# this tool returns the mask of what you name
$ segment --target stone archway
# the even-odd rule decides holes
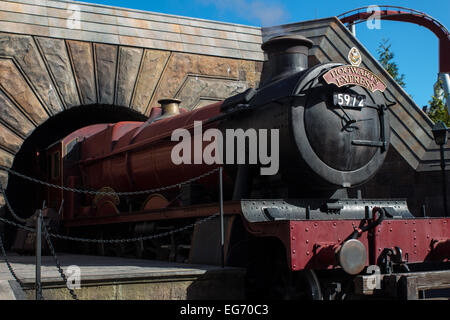
[[[36,139],[43,143],[41,132],[48,130],[49,124],[61,114],[67,114],[80,107],[86,117],[93,113],[106,113],[97,121],[114,122],[122,120],[145,119],[161,97],[191,97],[181,106],[190,109],[198,107],[209,101],[221,100],[232,94],[240,92],[251,86],[256,86],[260,74],[261,62],[136,47],[8,33],[0,33],[0,165],[10,168],[23,161],[14,158],[28,152],[27,142]],[[7,171],[0,170],[0,180],[3,186],[10,188]],[[64,130],[55,134],[61,138]],[[4,199],[0,196],[0,205],[4,205]],[[70,118],[62,117],[63,121],[70,122]],[[130,110],[130,114],[126,117],[124,110]],[[75,130],[77,125],[67,125]],[[111,116],[110,112],[118,112],[115,116]]]

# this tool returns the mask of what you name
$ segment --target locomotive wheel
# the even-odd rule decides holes
[[[278,298],[279,297],[284,300],[323,300],[323,297],[321,288],[320,283],[314,271],[312,270],[303,270],[298,272],[287,271],[278,274],[279,281],[277,285],[274,289],[278,294]]]
[[[354,294],[354,276],[350,275],[346,273],[341,269],[336,269],[334,270],[321,270],[316,273],[321,285],[322,291],[322,295],[324,300],[350,300],[359,299],[361,298]]]
[[[316,274],[313,270],[304,270],[299,273],[300,278],[304,281],[303,286],[305,290],[308,297],[312,300],[323,300],[323,297],[321,288],[320,283]]]
[[[276,296],[284,300],[323,300],[323,298],[319,280],[313,270],[303,270],[305,271],[294,272],[290,271],[281,273],[278,276],[279,283],[274,288],[274,292],[278,294]]]

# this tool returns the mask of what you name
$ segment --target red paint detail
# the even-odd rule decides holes
[[[81,167],[85,175],[84,185],[94,189],[99,189],[104,186],[108,186],[117,191],[127,191],[151,189],[178,183],[203,174],[218,166],[201,164],[187,166],[174,164],[171,160],[171,149],[179,142],[170,140],[173,131],[180,128],[190,130],[193,137],[193,122],[205,120],[220,114],[220,102],[212,105],[181,114],[149,124],[148,122],[137,124],[119,123],[110,127],[83,142]],[[217,188],[217,175],[211,178]],[[218,124],[213,124],[202,128],[205,130]]]
[[[98,124],[82,128],[74,132],[60,141],[62,150],[66,150],[66,146],[72,143],[76,139],[80,144],[79,164],[63,168],[63,178],[56,184],[65,184],[69,176],[78,176],[82,178],[77,183],[87,189],[98,190],[104,187],[109,187],[117,191],[135,191],[146,190],[176,184],[204,174],[219,166],[218,164],[208,165],[204,164],[180,165],[174,164],[171,159],[172,148],[180,142],[171,140],[171,135],[175,129],[187,129],[191,135],[192,161],[194,153],[193,132],[194,121],[203,121],[214,117],[220,114],[221,101],[202,108],[189,111],[182,109],[178,115],[152,122],[159,114],[158,109],[154,108],[152,115],[146,122],[121,122],[114,124]],[[82,208],[77,200],[72,199],[69,206],[65,205],[64,211],[71,211],[66,215],[70,221],[76,217],[95,216],[96,208]],[[218,178],[217,174],[213,174],[198,181],[208,188],[214,189],[218,188],[217,182]],[[177,188],[163,192],[164,197],[171,199],[178,194]],[[217,128],[218,122],[213,122],[203,126],[203,132],[210,128]],[[230,180],[225,171],[224,176],[224,184],[225,192],[230,185]],[[148,205],[143,211],[164,207],[154,203]],[[113,210],[104,210],[103,216],[107,217]],[[211,142],[207,141],[201,145],[202,149]],[[56,193],[50,189],[49,193]]]
[[[106,129],[108,126],[108,124],[94,124],[96,125],[92,125],[85,127],[84,127],[75,131],[63,139],[63,141],[69,142],[75,138],[80,138],[80,140],[91,136]]]
[[[450,240],[450,229],[446,225],[443,218],[429,218],[423,219],[417,218],[414,224],[405,225],[403,220],[391,220],[391,225],[388,227],[384,221],[380,226],[381,232],[376,235],[376,248],[379,249],[399,247],[403,250],[403,255],[408,254],[408,262],[412,263],[416,262],[431,261],[444,261],[450,258],[450,245],[442,245]],[[440,248],[438,251],[433,246],[433,239],[440,239]],[[380,255],[377,255],[377,260]],[[431,234],[432,239],[429,238]]]
[[[339,239],[345,239],[353,233],[354,229],[353,225],[360,225],[360,220],[323,221],[283,221],[246,224],[247,230],[257,236],[274,236],[280,239],[285,246],[289,265],[292,270],[313,269],[329,269],[338,267],[335,254],[342,243]],[[445,223],[443,218],[430,218],[423,219],[417,218],[414,224],[405,225],[405,219],[384,221],[377,227],[379,231],[370,238],[370,232],[363,232],[358,239],[366,247],[368,254],[366,265],[372,264],[378,260],[384,248],[400,247],[404,254],[408,252],[408,262],[445,261],[450,260],[450,230]],[[305,232],[306,228],[310,228],[317,224],[313,232]],[[439,249],[431,246],[435,243]],[[434,243],[432,239],[440,239]],[[417,241],[412,239],[415,234]],[[430,219],[434,222],[429,225]],[[416,228],[416,233],[411,232]],[[294,250],[297,254],[291,254]]]

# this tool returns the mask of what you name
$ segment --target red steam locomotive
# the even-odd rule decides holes
[[[359,67],[357,50],[351,53],[351,65],[330,63],[307,67],[307,57],[312,41],[300,36],[279,36],[265,42],[262,47],[269,56],[263,67],[260,86],[206,107],[188,112],[179,109],[177,100],[163,100],[161,108],[155,108],[147,122],[126,122],[93,125],[78,130],[47,148],[47,168],[48,182],[58,185],[105,192],[97,194],[82,194],[48,187],[46,200],[49,207],[57,210],[64,202],[61,216],[57,217],[61,229],[71,235],[114,238],[172,230],[218,212],[219,188],[217,171],[209,173],[220,166],[224,168],[225,261],[226,265],[247,267],[247,297],[295,298],[306,297],[317,299],[340,298],[384,294],[394,286],[398,296],[411,296],[408,274],[424,274],[432,270],[448,278],[450,251],[450,218],[414,218],[403,200],[370,200],[348,197],[346,190],[367,182],[382,165],[389,146],[389,119],[387,110],[392,104],[384,93],[385,85],[373,72]],[[219,219],[214,219],[162,240],[87,249],[102,254],[131,255],[196,263],[219,264],[221,259]],[[173,159],[174,149],[180,141],[173,141],[172,136],[175,129],[182,129],[191,134],[191,143],[177,155],[188,161],[177,165]],[[249,160],[254,146],[260,151],[269,140],[275,143],[266,148],[265,161],[261,157],[252,163],[239,161],[239,152]],[[220,152],[227,163],[195,161],[196,154],[203,155],[208,146],[216,151],[210,154],[215,160]],[[203,132],[215,128],[215,139],[195,141],[196,123],[201,123]],[[120,194],[179,184],[179,186],[150,193]],[[240,129],[247,134],[242,141],[227,132]],[[265,175],[260,172],[269,165],[276,169],[275,174]],[[270,140],[268,135],[275,131],[279,140]],[[425,284],[417,290],[434,288]],[[415,281],[427,283],[424,276]],[[224,133],[220,142],[217,132]]]

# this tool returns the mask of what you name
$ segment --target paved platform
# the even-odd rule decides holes
[[[140,299],[162,300],[229,299],[244,299],[244,293],[243,289],[245,270],[238,268],[174,263],[150,260],[67,254],[57,254],[65,273],[70,277],[69,266],[78,266],[80,271],[80,289],[74,289],[80,299]],[[44,298],[49,300],[60,299],[72,299],[62,280],[51,256],[42,256],[41,276]],[[24,284],[24,293],[27,299],[34,299],[35,265],[35,256],[21,256],[11,253],[7,256],[16,274]],[[24,297],[9,271],[2,256],[0,260],[0,299],[20,299]]]

